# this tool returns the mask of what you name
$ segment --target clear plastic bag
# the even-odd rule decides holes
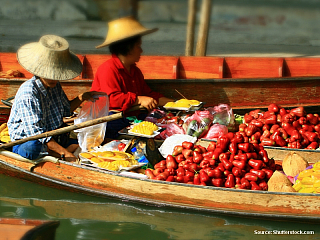
[[[227,126],[234,124],[234,116],[232,108],[229,105],[225,104],[219,104],[219,105],[212,107],[206,109],[209,111],[213,114],[213,124],[217,124],[216,123]]]
[[[212,113],[209,111],[206,110],[202,111],[195,111],[195,113],[185,121],[183,127],[187,135],[188,135],[199,138],[203,137],[208,131],[212,123],[213,117]]]
[[[96,147],[100,146],[100,145],[104,140],[107,122],[90,126],[76,130],[74,131],[78,133],[77,136],[80,148],[84,152],[92,150]],[[102,117],[107,116],[109,112],[109,100],[108,96],[105,95],[101,96],[96,96],[99,98],[92,101],[87,101],[83,106],[80,112],[75,120],[75,124],[78,124],[87,121]]]
[[[227,126],[229,131],[230,131],[234,130],[235,126],[235,117],[232,108],[227,104],[219,104],[219,105],[212,107],[206,109],[211,112],[213,116],[213,120],[212,123],[215,124],[219,124]]]

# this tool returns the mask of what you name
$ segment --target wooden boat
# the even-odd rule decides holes
[[[273,219],[282,219],[300,221],[319,221],[320,208],[319,206],[320,194],[287,193],[243,190],[185,184],[152,180],[138,177],[143,175],[138,174],[129,176],[113,172],[62,161],[57,162],[45,161],[35,165],[29,160],[16,160],[14,154],[2,151],[0,158],[0,173],[10,176],[37,183],[46,186],[104,198],[109,197],[117,198],[127,201],[149,205],[183,209],[190,211],[198,211],[210,213],[216,213],[229,214],[237,216]]]
[[[56,230],[59,225],[59,221],[32,219],[10,218],[0,218],[0,233],[2,239],[11,240],[21,239],[22,240],[55,240],[55,234]]]
[[[265,108],[271,103],[276,103],[284,107],[306,106],[311,107],[318,105],[318,93],[320,89],[319,72],[320,58],[228,58],[206,57],[174,57],[146,56],[141,58],[138,65],[144,73],[147,82],[150,87],[170,97],[179,98],[175,90],[177,89],[189,98],[196,99],[206,102],[206,106],[212,106],[221,103],[229,104],[233,109]],[[125,176],[114,173],[60,161],[59,164],[51,162],[44,162],[34,167],[32,163],[19,161],[7,156],[0,156],[0,173],[39,183],[48,186],[103,197],[114,197],[140,203],[209,212],[214,212],[254,217],[261,217],[275,219],[287,219],[319,221],[320,208],[317,204],[320,195],[314,194],[282,193],[242,190],[188,185],[177,183],[170,183]],[[68,95],[74,96],[81,92],[89,90],[95,71],[99,65],[111,56],[105,55],[86,55],[78,57],[83,61],[84,69],[80,77],[62,83],[63,87]],[[0,59],[1,71],[17,69],[23,74],[23,78],[12,78],[0,79],[2,87],[0,91],[0,98],[5,99],[14,95],[21,83],[32,76],[18,65],[15,54],[3,53]],[[10,107],[2,107],[3,118],[8,115]]]

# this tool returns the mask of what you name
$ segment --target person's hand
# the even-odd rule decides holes
[[[108,95],[104,92],[90,91],[91,92],[86,92],[81,94],[78,96],[80,100],[80,101],[84,102],[82,101],[93,101],[97,100],[100,96],[103,96]]]
[[[73,153],[67,152],[66,152],[64,156],[65,160],[65,161],[70,162],[76,162],[77,161],[77,157],[72,154]]]
[[[138,96],[137,99],[137,103],[141,106],[146,108],[149,112],[156,108],[158,104],[156,100],[150,97],[146,96]]]

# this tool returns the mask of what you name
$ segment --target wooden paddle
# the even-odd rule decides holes
[[[14,141],[4,144],[0,145],[0,150],[5,148],[14,146],[32,140],[36,140],[38,139],[47,137],[61,134],[72,131],[78,129],[102,123],[111,121],[122,118],[124,114],[122,113],[124,112],[119,112],[112,115],[106,116],[99,118],[87,121],[77,124],[57,129],[33,136]],[[136,105],[129,110],[129,112],[144,109],[140,107],[142,106]]]

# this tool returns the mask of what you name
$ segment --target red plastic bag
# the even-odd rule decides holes
[[[158,135],[160,139],[164,139],[163,140],[173,135],[178,134],[185,134],[185,133],[184,129],[177,124],[174,123],[168,124],[162,127],[165,127],[165,130],[164,130]]]
[[[217,139],[221,136],[228,133],[228,127],[224,125],[218,124],[213,124],[210,128],[206,135],[202,138],[209,139]]]

